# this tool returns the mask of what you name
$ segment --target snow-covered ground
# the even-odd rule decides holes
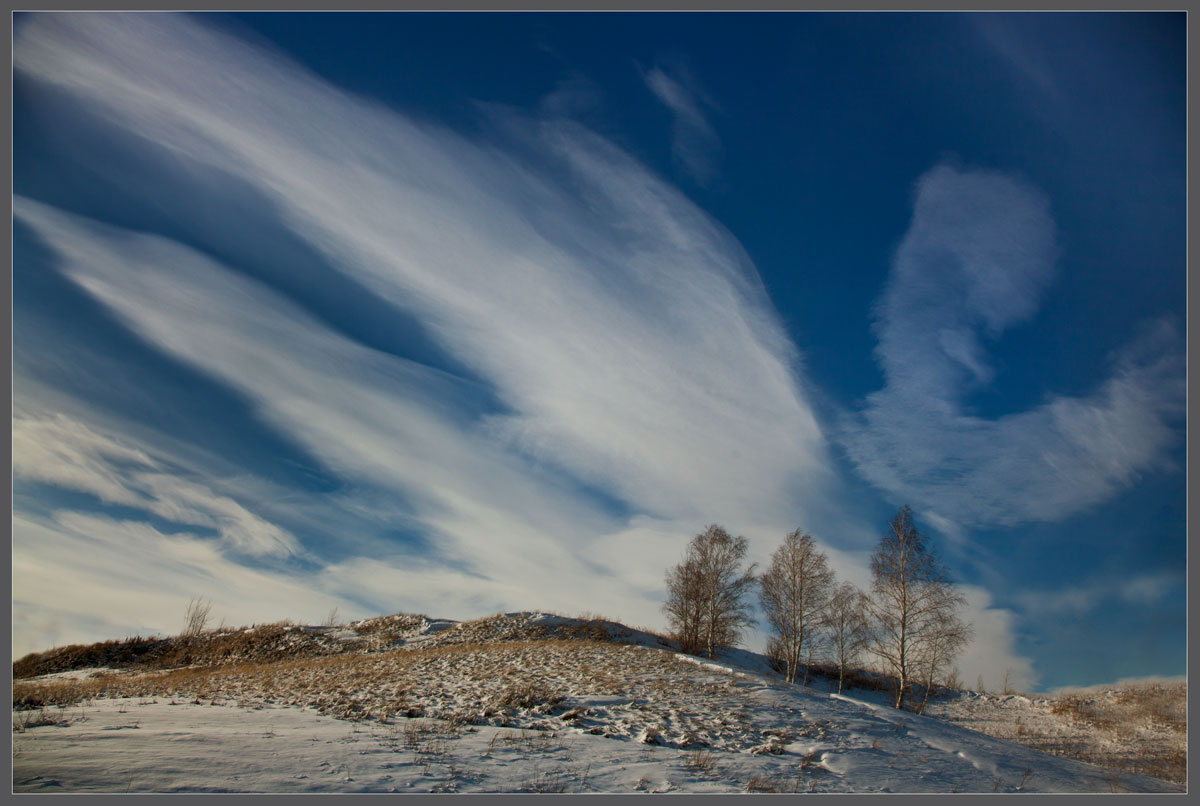
[[[566,729],[537,731],[402,718],[385,723],[345,721],[291,706],[241,706],[165,698],[100,700],[64,710],[68,725],[31,728],[14,735],[14,791],[19,792],[701,792],[745,791],[856,792],[1170,791],[1168,786],[1038,754],[931,720],[888,713],[834,699],[808,703],[750,684],[756,715],[774,705],[780,718],[771,720],[784,736],[789,727],[799,730],[790,741],[779,738],[780,754],[686,750]]]
[[[1012,694],[982,694],[963,690],[931,701],[926,713],[1002,739],[1013,741],[1045,752],[1179,782],[1187,780],[1187,681],[1157,681],[1101,686],[1046,695]]]
[[[417,630],[409,647],[378,654],[305,658],[281,663],[63,679],[20,685],[51,699],[56,692],[85,690],[86,698],[74,704],[14,712],[14,791],[463,792],[739,792],[1057,792],[1182,791],[1182,786],[1049,755],[939,719],[895,710],[872,696],[841,696],[781,683],[753,653],[733,652],[716,661],[675,654],[644,633],[624,636],[632,645],[586,640],[522,640],[532,626],[572,624],[539,614],[513,614],[479,622]]]

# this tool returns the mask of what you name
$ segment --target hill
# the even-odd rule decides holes
[[[143,639],[61,649],[22,658],[14,666],[14,788],[18,791],[767,791],[846,792],[1180,791],[1179,785],[1050,755],[941,720],[888,708],[877,691],[854,689],[843,695],[782,683],[761,655],[732,649],[711,660],[680,654],[667,638],[600,619],[575,619],[544,613],[512,613],[461,623],[403,614],[338,626],[265,625],[171,639]]]

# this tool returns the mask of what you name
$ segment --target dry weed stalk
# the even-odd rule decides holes
[[[712,752],[708,750],[700,750],[687,756],[683,764],[684,768],[693,772],[708,772],[715,768],[715,760]]]

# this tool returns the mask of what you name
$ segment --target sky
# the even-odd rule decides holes
[[[710,522],[745,536],[760,567],[791,529],[811,532],[840,578],[868,587],[870,553],[904,504],[966,595],[975,638],[957,662],[963,682],[1037,690],[1186,672],[1185,327],[1185,23],[1184,14],[606,14],[572,13],[155,14],[30,13],[15,15],[13,199],[13,657],[55,645],[179,631],[189,599],[204,596],[228,625],[415,612],[456,620],[518,610],[600,613],[633,625],[665,629],[663,574]]]

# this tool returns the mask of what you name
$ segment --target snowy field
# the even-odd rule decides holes
[[[523,640],[532,626],[561,625],[564,620],[539,614],[512,614],[465,625],[423,625],[409,636],[405,647],[376,653],[300,658],[290,661],[136,673],[126,670],[80,670],[18,683],[13,693],[44,698],[41,708],[14,711],[13,785],[16,792],[1153,792],[1183,791],[1183,786],[1042,753],[941,719],[895,711],[870,691],[850,697],[784,684],[752,653],[735,651],[715,662],[673,653],[645,634],[626,635],[632,645],[593,640]]]
[[[66,726],[39,726],[14,735],[14,792],[734,792],[743,791],[858,792],[1171,791],[1174,787],[1040,754],[925,718],[895,714],[834,699],[780,697],[772,690],[750,683],[748,693],[758,712],[779,707],[777,751],[760,753],[681,749],[565,729],[542,731],[451,724],[444,721],[403,718],[386,723],[345,721],[291,706],[242,706],[137,698],[96,701],[65,710]]]
[[[990,694],[962,691],[932,700],[926,713],[987,734],[1050,753],[1182,783],[1187,775],[1187,681],[1149,681],[1062,691],[1052,695]]]

